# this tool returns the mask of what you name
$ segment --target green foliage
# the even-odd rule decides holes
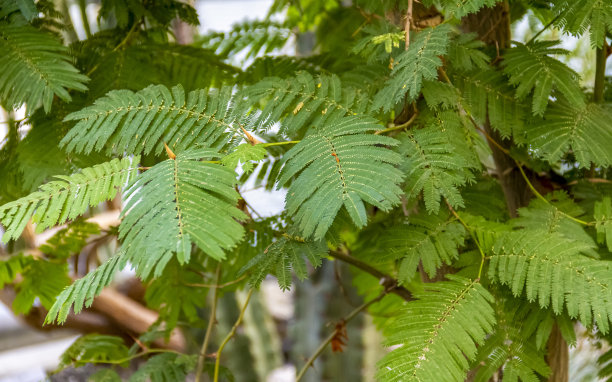
[[[313,267],[317,267],[321,265],[321,259],[328,253],[324,243],[320,241],[307,241],[300,237],[285,233],[284,235],[268,246],[265,250],[254,257],[244,266],[240,273],[251,272],[250,281],[251,285],[258,287],[265,278],[267,274],[273,274],[277,277],[278,283],[282,290],[287,290],[291,287],[292,281],[292,270],[296,274],[299,279],[303,280],[307,278],[308,274],[304,258],[307,258]]]
[[[584,107],[584,97],[579,84],[579,75],[567,66],[550,55],[566,55],[568,51],[558,48],[553,48],[560,41],[539,41],[527,44],[516,43],[516,46],[505,52],[503,61],[504,73],[510,77],[509,84],[517,85],[516,96],[521,100],[533,90],[533,98],[532,107],[534,115],[542,115],[546,111],[553,88],[557,89],[575,107]]]
[[[234,171],[222,165],[201,161],[220,156],[214,151],[205,149],[187,151],[171,159],[159,163],[136,178],[126,191],[125,196],[127,200],[123,213],[123,219],[119,228],[119,239],[123,242],[126,253],[139,274],[145,279],[158,262],[162,262],[155,272],[159,273],[174,251],[181,265],[189,262],[193,242],[208,255],[218,260],[225,258],[225,251],[234,247],[244,234],[243,227],[237,222],[244,219],[245,215],[235,207],[240,195],[233,189],[236,182]]]
[[[44,244],[38,248],[46,255],[55,258],[65,259],[75,254],[79,254],[84,247],[88,244],[88,239],[92,236],[100,234],[100,228],[98,224],[89,222],[79,219],[77,219],[66,228],[60,230]]]
[[[422,129],[411,131],[400,136],[401,143],[399,150],[404,157],[402,168],[407,175],[406,180],[406,197],[411,198],[417,198],[422,190],[426,208],[430,212],[437,213],[440,207],[441,197],[445,198],[452,207],[463,207],[464,203],[459,191],[460,187],[473,179],[472,171],[481,167],[464,136],[461,117],[453,112],[443,112],[428,121],[428,125]]]
[[[221,159],[222,164],[231,169],[235,169],[240,164],[243,172],[248,174],[252,172],[255,164],[252,162],[260,162],[267,154],[266,150],[262,145],[245,143],[240,145],[232,152]]]
[[[38,191],[20,199],[0,206],[0,222],[5,226],[5,232],[2,240],[6,241],[19,237],[30,218],[37,224],[37,232],[41,232],[46,228],[61,224],[86,212],[89,207],[95,206],[103,201],[111,199],[116,195],[117,189],[124,186],[136,175],[138,158],[125,158],[121,160],[115,159],[108,162],[84,169],[80,173],[69,176],[57,176],[63,180],[52,181],[41,186]]]
[[[24,280],[16,286],[17,294],[13,302],[12,308],[15,312],[24,314],[29,312],[36,299],[38,299],[43,306],[48,309],[54,304],[56,296],[72,281],[67,274],[67,265],[64,263],[54,263],[46,260],[38,259],[32,260],[26,262],[26,265],[20,272]]]
[[[419,94],[424,80],[432,80],[438,77],[437,69],[443,64],[439,56],[445,55],[448,48],[449,36],[451,29],[448,24],[443,24],[433,28],[429,28],[417,33],[408,50],[399,55],[395,64],[390,78],[383,89],[377,94],[373,104],[376,109],[381,108],[386,111],[390,110],[406,96],[409,101],[415,100]]]
[[[484,7],[492,7],[501,0],[462,0],[458,1],[454,0],[427,0],[423,3],[428,4],[434,4],[439,3],[441,7],[445,12],[446,16],[451,16],[459,19],[470,13],[474,13]]]
[[[116,363],[122,360],[124,365],[128,356],[128,349],[121,338],[115,336],[94,334],[89,334],[78,338],[61,356],[60,361],[59,370],[72,365],[76,367],[85,365],[89,363]]]
[[[463,380],[469,365],[467,359],[474,359],[477,351],[476,344],[482,344],[487,334],[492,332],[495,319],[491,304],[493,297],[477,282],[455,276],[449,275],[450,282],[439,282],[424,286],[424,292],[414,293],[418,301],[410,302],[403,308],[399,319],[385,329],[387,346],[402,345],[388,353],[378,364],[378,378],[388,381],[453,380]]]
[[[399,282],[409,282],[413,277],[420,262],[428,275],[433,278],[438,268],[443,264],[449,264],[458,257],[458,247],[462,246],[466,232],[462,225],[454,219],[449,219],[448,213],[442,211],[437,215],[422,214],[410,216],[407,224],[399,225],[388,230],[380,239],[384,248],[396,254],[401,260],[398,276]]]
[[[99,99],[93,105],[66,116],[65,121],[79,121],[61,141],[67,151],[88,154],[93,151],[101,151],[105,146],[108,153],[127,151],[132,154],[151,153],[160,154],[164,149],[165,142],[174,151],[178,153],[198,145],[209,145],[222,146],[232,138],[231,132],[239,128],[233,124],[241,117],[239,108],[231,107],[231,89],[192,91],[186,95],[181,85],[169,89],[161,85],[152,86],[135,93],[127,90],[110,91],[107,96]]]
[[[45,323],[54,323],[52,322],[65,323],[71,308],[74,304],[74,313],[77,314],[82,310],[83,306],[90,307],[93,301],[93,298],[101,293],[102,289],[110,284],[113,280],[115,274],[126,266],[128,258],[122,254],[117,254],[100,266],[82,278],[74,282],[69,286],[61,291],[57,296],[45,319]]]
[[[42,103],[45,111],[49,113],[55,95],[68,103],[71,99],[68,89],[87,91],[85,84],[89,79],[71,65],[67,50],[53,35],[30,26],[20,26],[6,25],[0,21],[0,50],[4,53],[0,57],[0,99],[2,103],[12,108],[18,108],[25,103],[30,112],[34,110]]]
[[[609,322],[612,318],[612,297],[609,292],[609,286],[612,281],[612,263],[583,256],[583,252],[591,250],[593,246],[586,243],[569,239],[558,233],[550,233],[534,229],[502,234],[493,247],[489,271],[490,278],[510,287],[515,296],[521,296],[524,290],[528,301],[537,301],[542,308],[551,307],[556,314],[560,314],[565,306],[571,317],[579,317],[584,324],[589,325],[595,320],[600,331],[607,334],[609,327]]]
[[[27,257],[21,254],[5,258],[0,258],[0,288],[4,288],[5,285],[13,282],[18,274],[20,274],[30,260],[30,257]]]
[[[584,168],[589,167],[591,163],[607,167],[612,165],[612,155],[608,149],[612,143],[612,133],[608,127],[612,113],[607,109],[599,105],[591,103],[583,107],[577,107],[564,102],[557,102],[550,107],[543,120],[534,120],[528,131],[527,137],[537,149],[537,154],[550,162],[555,162],[562,158],[564,154],[571,150],[579,166]]]
[[[403,176],[393,165],[399,164],[400,157],[395,153],[378,145],[396,146],[398,142],[388,137],[365,134],[378,129],[376,121],[370,118],[353,116],[340,119],[334,123],[317,129],[290,150],[284,157],[285,163],[278,185],[284,185],[293,177],[298,175],[289,188],[286,203],[287,212],[294,217],[296,224],[306,238],[322,239],[343,205],[357,227],[364,227],[367,223],[367,214],[364,202],[370,203],[386,212],[399,202],[400,189],[397,185]]]
[[[603,46],[607,31],[612,31],[612,4],[604,0],[558,0],[554,2],[557,6],[559,17],[556,21],[555,24],[564,30],[575,35],[580,35],[589,30],[590,43],[594,47],[600,48]]]
[[[121,382],[121,377],[112,369],[100,369],[89,377],[88,382]]]
[[[168,382],[185,380],[187,373],[195,367],[197,361],[196,356],[171,353],[162,353],[152,357],[130,377],[129,382],[144,382],[148,381],[155,382]]]
[[[275,77],[267,78],[245,89],[242,95],[254,103],[258,101],[264,104],[257,119],[259,125],[280,120],[284,121],[280,131],[291,135],[303,132],[305,128],[312,126],[322,126],[346,115],[364,114],[368,112],[370,102],[366,94],[356,89],[344,87],[336,75],[314,77],[306,72],[300,72],[294,77],[285,80]]]

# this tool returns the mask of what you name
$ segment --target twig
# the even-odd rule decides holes
[[[213,286],[213,300],[210,314],[206,332],[201,349],[199,354],[197,367],[196,372],[195,381],[198,382],[202,379],[201,378],[205,361],[207,348],[216,319],[216,309],[218,298],[218,291],[219,287],[217,285],[219,284],[221,273],[221,263],[219,263],[216,270],[215,279],[215,286]]]
[[[384,134],[389,132],[403,129],[409,126],[414,122],[418,115],[418,111],[415,111],[415,112],[408,121],[399,125],[394,126],[381,130],[377,131],[374,133],[375,135]]]
[[[474,234],[473,230],[460,216],[454,209],[450,204],[448,200],[444,199],[450,212],[459,220],[459,222],[463,225],[470,235],[472,239],[475,243],[478,249],[481,256],[481,261],[477,278],[480,279],[482,271],[486,257],[478,239]]]
[[[236,284],[240,282],[248,277],[247,275],[244,275],[239,278],[235,280],[231,281],[221,284],[210,284],[190,283],[183,284],[185,285],[193,287],[208,288],[213,288],[220,289]]]
[[[405,27],[405,50],[409,50],[410,40],[410,31],[412,19],[413,4],[413,0],[408,0],[406,16]]]
[[[554,18],[539,31],[525,44],[530,44],[546,30],[558,20],[564,13],[565,12],[562,12],[559,14]]]
[[[178,355],[182,355],[183,353],[177,351],[165,349],[151,349],[146,351],[142,352],[126,357],[120,359],[108,360],[101,361],[98,359],[84,360],[80,359],[79,362],[85,363],[102,364],[110,364],[119,365],[132,360],[149,354],[160,353],[173,353]]]
[[[539,199],[543,201],[547,204],[552,205],[548,200],[537,191],[533,185],[529,180],[522,167],[521,163],[515,160],[515,162],[523,178],[534,195]],[[576,218],[560,210],[559,209],[559,213],[571,220],[572,220],[582,225],[590,226],[595,224],[592,222],[587,222]]]
[[[403,287],[397,285],[397,281],[393,277],[382,272],[366,263],[347,254],[337,251],[333,251],[328,254],[332,257],[350,264],[375,277],[380,280],[381,285],[388,289],[393,293],[403,298],[404,300],[409,301],[413,300],[412,293]]]
[[[339,328],[336,328],[320,345],[310,358],[308,359],[306,363],[300,371],[296,378],[295,382],[299,382],[308,370],[309,368],[325,349],[327,345],[331,342],[336,335]],[[392,292],[395,287],[390,287],[392,288],[387,288],[382,292],[375,298],[369,301],[364,303],[355,309],[342,319],[339,321],[346,323],[348,322],[360,313],[371,305],[379,301],[389,293]]]
[[[243,307],[240,312],[239,316],[237,320],[228,334],[224,339],[217,351],[214,372],[214,382],[218,382],[220,364],[220,360],[222,351],[225,346],[234,335],[238,327],[241,323],[245,313],[246,309],[247,308],[252,295],[254,291],[254,288],[251,288],[248,293]]]

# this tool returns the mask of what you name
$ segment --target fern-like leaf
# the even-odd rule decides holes
[[[439,209],[439,205],[442,197],[446,198],[453,207],[463,207],[464,203],[459,191],[459,187],[464,185],[473,178],[472,171],[480,167],[479,163],[463,134],[461,117],[453,112],[444,112],[430,120],[427,127],[409,132],[401,136],[400,152],[405,158],[401,168],[406,172],[406,184],[407,196],[414,199],[423,191],[426,209],[430,212],[437,213]]]
[[[427,0],[423,3],[429,5],[436,3],[439,3],[447,16],[448,17],[453,16],[458,19],[460,19],[466,15],[472,13],[478,12],[481,8],[486,7],[492,7],[501,0],[445,0],[437,1]]]
[[[49,227],[61,224],[82,214],[90,207],[115,197],[118,189],[123,187],[136,175],[138,158],[125,158],[121,160],[115,159],[108,162],[84,169],[79,173],[68,176],[57,176],[63,180],[52,181],[41,186],[38,191],[20,199],[0,206],[0,221],[6,230],[2,240],[17,239],[30,219],[37,224],[36,231],[40,232]]]
[[[267,154],[266,148],[259,144],[253,145],[246,143],[238,146],[230,153],[222,158],[221,161],[224,165],[231,169],[235,169],[240,164],[243,172],[247,174],[251,173],[254,167],[254,162],[260,162]]]
[[[3,53],[0,57],[0,98],[4,104],[16,109],[25,103],[31,112],[42,103],[45,111],[49,112],[55,95],[68,103],[71,99],[68,89],[87,91],[85,84],[89,79],[72,66],[66,48],[53,36],[28,25],[22,26],[9,26],[0,24],[0,49]]]
[[[121,338],[116,336],[94,334],[90,334],[78,338],[60,357],[60,362],[59,369],[63,369],[71,365],[75,367],[83,366],[89,363],[105,363],[128,358],[128,349]],[[128,362],[125,360],[124,365]]]
[[[376,95],[373,106],[377,109],[382,108],[386,111],[391,110],[396,104],[404,100],[406,94],[409,101],[415,100],[421,91],[423,80],[432,80],[438,78],[437,69],[443,64],[439,56],[446,54],[449,42],[449,35],[452,28],[447,24],[443,24],[433,28],[428,28],[418,33],[407,51],[401,53],[398,57],[390,78],[383,89]]]
[[[238,220],[242,220],[246,217],[236,206],[239,196],[235,189],[236,179],[234,171],[218,164],[206,163],[201,160],[220,156],[214,151],[206,149],[187,151],[163,162],[159,163],[136,178],[125,193],[126,203],[121,224],[119,228],[119,236],[127,255],[136,268],[139,275],[146,278],[154,265],[161,260],[168,261],[171,252],[177,252],[177,258],[182,264],[189,262],[192,242],[214,259],[225,259],[224,251],[230,249],[242,238],[244,231]]]
[[[612,31],[612,3],[606,0],[557,0],[554,9],[559,9],[561,13],[559,18],[555,21],[555,25],[572,34],[577,35],[582,35],[588,28],[590,36],[590,42],[593,47],[600,48],[603,46],[606,35],[606,31]]]
[[[244,115],[232,102],[231,88],[223,88],[217,92],[204,90],[192,91],[186,95],[181,85],[174,86],[171,90],[161,85],[152,85],[136,93],[126,90],[111,91],[107,96],[99,99],[93,105],[66,116],[65,121],[79,121],[60,142],[68,151],[81,152],[88,154],[92,151],[99,151],[106,147],[106,152],[152,153],[159,154],[163,152],[165,142],[175,152],[181,152],[196,145],[221,146],[228,142],[239,127],[233,123]],[[250,126],[246,121],[239,121],[244,125]]]
[[[320,241],[307,241],[302,238],[288,234],[285,234],[273,243],[262,252],[253,258],[240,270],[240,274],[248,272],[251,273],[250,282],[253,286],[258,287],[268,274],[274,274],[277,278],[279,285],[282,290],[287,290],[291,287],[292,281],[292,269],[300,280],[304,280],[308,275],[306,265],[304,258],[307,258],[312,266],[317,267],[321,265],[321,260],[327,253],[327,249],[324,242]]]
[[[551,106],[542,120],[533,120],[527,131],[527,138],[536,154],[551,162],[556,162],[571,150],[575,157],[578,165],[583,168],[588,168],[592,163],[606,167],[612,165],[612,131],[609,126],[612,115],[612,111],[598,104],[590,103],[583,107],[571,105],[563,101],[558,101]]]
[[[562,62],[549,55],[562,55],[569,54],[566,50],[552,47],[559,44],[559,41],[537,41],[527,44],[516,43],[517,45],[505,52],[503,61],[504,71],[510,78],[510,84],[517,85],[516,96],[521,100],[533,90],[533,114],[542,115],[546,110],[553,87],[560,91],[572,104],[578,107],[585,105],[584,96],[579,84],[579,75]]]
[[[267,78],[245,89],[242,94],[253,103],[259,100],[263,105],[258,121],[259,125],[282,120],[281,131],[290,135],[300,133],[308,127],[313,126],[320,126],[347,115],[366,114],[371,103],[366,95],[352,88],[344,87],[336,75],[314,77],[306,72],[300,72],[294,77],[286,79],[275,77]]]
[[[492,332],[495,321],[494,312],[490,304],[494,299],[478,282],[456,276],[448,275],[451,281],[426,284],[424,292],[416,293],[417,301],[407,303],[399,318],[386,328],[386,346],[402,345],[388,353],[378,364],[378,378],[387,381],[463,381],[469,365],[468,360],[475,357],[477,350],[476,344],[482,344],[487,334]]]
[[[47,309],[53,305],[56,297],[71,281],[67,274],[67,265],[64,263],[56,263],[41,259],[28,261],[24,269],[20,272],[23,277],[23,281],[16,286],[17,294],[13,302],[13,310],[17,313],[24,314],[30,311],[36,299]]]
[[[45,319],[45,324],[51,324],[54,322],[62,323],[66,321],[71,308],[74,304],[74,313],[78,314],[84,306],[88,307],[92,304],[94,297],[100,294],[103,288],[109,285],[113,281],[114,275],[125,267],[127,263],[128,257],[121,252],[82,278],[77,280],[59,294]]]
[[[169,352],[156,355],[152,357],[143,365],[130,377],[129,382],[169,382],[186,380],[187,374],[194,369],[198,358],[194,355],[178,354]]]
[[[346,209],[356,226],[363,227],[368,222],[364,202],[367,202],[385,211],[390,209],[399,202],[401,191],[398,185],[402,178],[402,173],[393,166],[400,162],[400,157],[392,151],[381,146],[394,146],[398,144],[396,140],[382,136],[366,134],[379,128],[375,120],[368,117],[351,116],[343,118],[334,123],[318,128],[290,150],[285,156],[285,164],[279,180],[279,186],[286,184],[289,180],[298,175],[290,187],[286,199],[286,208],[306,238],[322,239],[342,206]]]
[[[525,231],[502,234],[493,247],[489,271],[490,278],[510,287],[515,296],[520,296],[525,289],[526,297],[531,301],[537,300],[540,306],[544,308],[551,306],[555,314],[561,314],[564,305],[571,317],[578,317],[586,325],[591,325],[593,319],[604,334],[609,331],[609,322],[612,318],[612,262],[592,259],[580,253],[593,249],[592,245],[568,239],[558,233],[548,233],[544,231]]]
[[[458,257],[458,249],[464,242],[465,231],[462,225],[454,220],[449,220],[448,213],[441,212],[437,215],[421,214],[409,217],[409,224],[399,225],[389,229],[379,240],[384,248],[396,254],[401,260],[398,278],[401,282],[409,282],[415,274],[418,264],[422,262],[424,270],[433,278],[442,263],[449,264]]]

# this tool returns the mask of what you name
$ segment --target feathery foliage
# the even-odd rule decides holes
[[[126,191],[125,196],[127,201],[123,213],[123,219],[119,228],[119,239],[125,243],[123,247],[139,275],[146,278],[158,261],[167,262],[171,253],[175,252],[181,264],[189,263],[193,242],[208,255],[218,260],[225,258],[225,250],[231,249],[242,237],[244,232],[242,226],[236,221],[245,219],[244,213],[235,207],[239,197],[234,188],[236,181],[234,171],[218,164],[201,161],[220,156],[215,151],[207,149],[187,151],[173,158],[159,163],[136,178]],[[164,265],[160,265],[155,272],[160,272]]]
[[[310,126],[321,126],[328,123],[332,123],[337,119],[347,115],[364,114],[368,113],[370,102],[365,94],[355,89],[344,87],[336,75],[314,77],[307,72],[300,72],[294,77],[286,79],[275,77],[268,78],[246,88],[242,94],[252,103],[259,101],[262,105],[261,112],[257,119],[259,125],[282,120],[281,131],[291,135],[301,133]]]
[[[474,13],[484,7],[492,7],[501,0],[441,0],[437,1],[427,0],[423,3],[428,4],[432,4],[439,3],[447,16],[452,17],[459,19],[470,13]]]
[[[428,28],[416,34],[415,40],[411,42],[409,49],[399,55],[395,64],[390,78],[383,89],[376,95],[373,106],[377,109],[382,108],[386,111],[390,110],[406,96],[409,101],[415,100],[419,94],[424,80],[432,80],[438,78],[437,69],[443,64],[439,56],[446,54],[448,46],[451,29],[448,24],[443,24],[433,28]]]
[[[129,382],[144,382],[148,381],[157,382],[168,382],[185,380],[187,373],[195,367],[197,359],[192,355],[188,355],[171,353],[162,353],[152,357],[130,377]]]
[[[599,243],[606,243],[608,250],[612,252],[612,200],[610,197],[606,197],[601,201],[595,203],[594,216],[596,220],[597,239]]]
[[[462,225],[454,219],[449,219],[448,213],[441,212],[437,215],[420,214],[408,217],[408,224],[399,225],[388,230],[381,239],[384,248],[396,254],[401,260],[398,276],[399,282],[409,282],[413,277],[417,269],[419,262],[421,262],[425,271],[430,277],[434,277],[438,268],[444,263],[449,264],[458,257],[458,247],[463,246],[465,231]]]
[[[367,215],[364,202],[369,203],[385,211],[390,209],[399,202],[400,189],[398,185],[403,175],[393,165],[399,164],[400,158],[395,152],[380,146],[396,146],[398,142],[388,137],[366,134],[379,129],[376,120],[366,117],[351,116],[343,118],[332,124],[318,128],[290,150],[284,157],[285,163],[278,184],[282,186],[295,176],[297,177],[289,188],[286,203],[287,212],[294,217],[296,224],[306,238],[322,239],[343,205],[357,227],[364,227],[367,223]]]
[[[45,229],[73,219],[82,214],[90,207],[95,206],[101,202],[114,198],[118,189],[124,187],[136,175],[138,158],[125,158],[121,160],[115,159],[108,162],[84,169],[79,173],[68,176],[57,176],[63,180],[52,181],[41,186],[38,191],[20,199],[0,206],[0,221],[5,228],[3,241],[18,238],[30,219],[37,224],[36,231],[41,232]]]
[[[214,146],[222,146],[228,142],[239,128],[237,124],[247,122],[238,120],[243,117],[236,105],[232,105],[231,88],[223,88],[219,91],[209,90],[192,91],[186,95],[182,87],[178,85],[170,89],[160,85],[152,86],[135,93],[127,90],[111,91],[106,97],[99,99],[92,105],[67,116],[64,121],[78,121],[61,142],[68,152],[87,153],[99,151],[106,147],[106,152],[128,152],[133,154],[150,153],[160,154],[164,149],[164,142],[177,153],[199,145]]]
[[[568,53],[565,49],[553,48],[560,41],[539,41],[527,44],[516,43],[516,46],[505,52],[503,61],[504,73],[510,77],[509,83],[517,86],[516,95],[519,99],[523,99],[533,90],[532,110],[534,115],[542,115],[546,111],[553,88],[557,89],[571,104],[580,107],[584,105],[584,97],[578,81],[579,75],[566,65],[551,56],[552,55],[564,55]]]
[[[78,338],[62,355],[59,368],[61,369],[71,365],[76,367],[85,365],[89,363],[104,363],[108,361],[120,360],[128,357],[128,349],[121,338],[115,336],[94,334],[90,334]]]
[[[17,313],[28,313],[37,298],[45,308],[49,308],[55,303],[55,298],[63,288],[70,284],[71,280],[67,275],[67,265],[64,263],[56,263],[45,260],[36,260],[32,259],[26,263],[26,265],[20,272],[24,279],[16,286],[17,294],[13,302],[13,310]]]
[[[0,50],[4,53],[0,57],[0,99],[2,103],[12,108],[18,108],[26,103],[29,111],[33,111],[42,103],[45,111],[49,113],[55,94],[68,103],[71,99],[68,89],[87,91],[85,84],[89,79],[72,66],[66,48],[52,35],[28,25],[20,26],[7,25],[0,22]]]
[[[479,282],[455,276],[449,275],[450,281],[425,285],[423,292],[415,293],[416,301],[408,303],[402,311],[401,316],[386,329],[386,338],[385,342],[386,346],[402,345],[389,353],[378,363],[378,377],[387,381],[411,381],[432,380],[459,381],[464,379],[468,366],[468,359],[474,359],[477,351],[476,344],[482,344],[487,334],[491,333],[495,322],[494,312],[490,304],[493,300],[491,294],[485,290]]]
[[[559,18],[554,23],[563,29],[563,30],[575,35],[582,35],[588,28],[589,32],[590,42],[593,47],[601,48],[604,43],[606,35],[606,31],[612,31],[612,4],[604,0],[557,0],[554,2],[558,7]]]
[[[592,246],[585,243],[568,239],[558,233],[549,233],[545,231],[530,230],[502,234],[492,249],[493,254],[489,269],[490,278],[510,287],[515,296],[520,296],[524,290],[527,298],[531,301],[537,300],[540,306],[544,308],[551,306],[555,314],[560,314],[565,306],[571,317],[579,317],[584,324],[591,325],[594,320],[601,332],[607,333],[609,329],[609,322],[612,318],[612,294],[609,289],[612,284],[612,262],[597,260],[581,255],[585,251],[591,250]]]

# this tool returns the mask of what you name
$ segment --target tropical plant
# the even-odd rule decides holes
[[[199,23],[194,7],[178,0],[102,0],[94,33],[85,12],[88,0],[80,1],[86,38],[78,42],[65,1],[0,0],[0,103],[6,112],[6,135],[0,147],[0,225],[3,231],[0,264],[0,286],[14,289],[13,310],[24,315],[42,304],[46,325],[71,324],[83,309],[108,310],[108,288],[119,272],[130,268],[146,290],[137,301],[155,311],[155,318],[138,327],[121,326],[133,338],[92,333],[78,339],[62,356],[60,368],[105,364],[91,380],[113,381],[128,377],[127,365],[138,368],[128,380],[178,381],[193,373],[197,381],[263,378],[283,358],[279,335],[257,292],[263,281],[275,276],[282,290],[296,289],[297,350],[302,337],[318,338],[320,329],[331,333],[303,359],[297,356],[297,379],[338,380],[349,378],[332,367],[336,358],[324,353],[327,345],[364,365],[371,363],[353,336],[361,313],[369,313],[390,349],[378,353],[375,379],[383,381],[540,381],[568,381],[567,348],[576,341],[573,325],[581,324],[604,345],[611,337],[612,309],[612,84],[605,71],[612,29],[611,1],[393,0],[275,0],[266,19],[239,23],[229,33],[208,33],[185,45],[177,30]],[[589,37],[596,54],[594,83],[585,83],[581,68],[569,68],[558,33]],[[284,208],[265,218],[244,197],[247,185],[286,191]],[[530,41],[513,41],[512,25],[527,16],[538,21]],[[315,39],[313,51],[302,49],[293,58],[274,54],[288,43]],[[98,225],[97,215],[106,210],[122,210],[111,224]],[[360,299],[350,312],[339,312],[334,301]],[[610,376],[610,351],[600,358],[601,377]],[[54,234],[46,243],[38,244],[33,236],[44,231]],[[326,308],[335,328],[320,328]],[[326,368],[309,368],[324,357]],[[250,348],[246,356],[234,338]],[[19,108],[26,117],[15,120]],[[188,340],[177,346],[177,336]]]

